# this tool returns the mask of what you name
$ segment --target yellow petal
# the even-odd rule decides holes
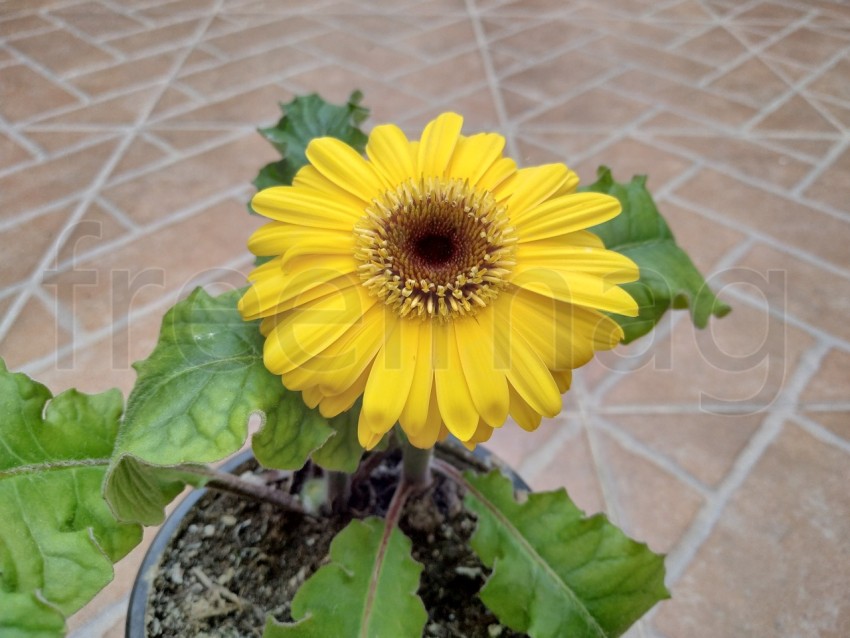
[[[520,395],[512,386],[509,388],[510,396],[510,415],[523,430],[530,431],[535,431],[539,426],[542,419],[541,415],[532,408]]]
[[[434,370],[432,360],[432,325],[430,321],[418,322],[418,350],[416,360],[416,366],[408,398],[399,417],[400,424],[409,437],[417,435],[425,429],[428,418],[433,385]]]
[[[479,317],[455,319],[454,323],[460,360],[473,402],[480,416],[492,427],[500,427],[508,416],[509,400],[507,382],[504,372],[495,368],[495,359],[493,351],[494,337],[492,330],[492,320],[486,317],[479,321]]]
[[[572,370],[550,370],[555,380],[559,390],[563,394],[568,391],[571,385],[572,377]]]
[[[355,286],[341,290],[338,294],[324,297],[291,311],[287,311],[267,337],[264,348],[264,361],[267,368],[275,374],[283,374],[301,365],[321,352],[348,330],[377,300],[361,286]]]
[[[474,434],[468,441],[462,442],[463,444],[468,450],[473,451],[478,444],[486,442],[491,438],[494,428],[489,426],[482,420],[480,420],[478,426]]]
[[[505,201],[508,207],[508,213],[512,223],[516,225],[522,222],[529,211],[548,198],[564,184],[569,176],[570,172],[564,164],[550,164],[521,169],[509,180],[495,190],[497,201]]]
[[[501,297],[496,302],[493,322],[495,330],[497,364],[505,369],[508,382],[537,413],[552,418],[560,412],[562,405],[561,397],[556,384],[544,362],[515,327],[511,325],[506,305]]]
[[[393,330],[388,330],[386,340],[375,359],[365,390],[362,409],[372,431],[380,433],[388,431],[397,421],[408,398],[418,356],[419,321],[410,319],[397,319]]]
[[[527,240],[522,237],[518,237],[518,244],[523,244],[539,248],[549,248],[556,249],[563,246],[596,248],[603,249],[605,248],[604,244],[600,238],[589,230],[581,230],[561,235],[555,236],[544,239]]]
[[[250,281],[255,281],[263,279],[267,279],[276,277],[278,278],[282,277],[282,263],[283,259],[282,256],[278,256],[254,268],[249,274],[247,278]]]
[[[375,127],[370,134],[366,149],[367,155],[378,172],[383,176],[390,187],[394,187],[415,176],[415,169],[410,152],[410,143],[403,132],[396,125],[388,124]]]
[[[560,301],[521,289],[510,291],[510,300],[501,301],[509,310],[501,310],[510,313],[510,318],[503,318],[520,333],[550,370],[575,368],[585,364],[592,358],[596,350],[607,350],[617,344],[622,336],[622,330],[615,321],[596,311]]]
[[[434,354],[435,378],[437,399],[442,419],[449,431],[460,440],[467,440],[472,436],[479,420],[479,416],[474,406],[460,360],[453,321],[434,326]]]
[[[611,283],[625,283],[637,280],[640,275],[638,267],[631,259],[617,252],[596,248],[571,246],[564,241],[560,246],[555,241],[544,245],[541,241],[517,244],[516,257],[517,265],[514,272],[519,273],[526,269],[544,268],[569,272],[577,272],[598,276]]]
[[[442,177],[450,161],[459,137],[463,121],[463,117],[450,112],[442,114],[430,122],[424,129],[418,151],[418,169],[421,174],[427,177]]]
[[[344,392],[331,396],[325,396],[319,404],[319,408],[320,414],[326,418],[332,418],[345,411],[349,410],[364,391],[368,376],[372,368],[368,364],[359,377]]]
[[[505,145],[505,137],[494,133],[481,133],[467,137],[460,136],[447,171],[447,177],[464,180],[468,180],[471,185],[476,185],[481,178],[496,160],[500,158]]]
[[[260,331],[263,336],[267,337],[274,328],[280,321],[280,320],[283,315],[277,314],[263,318],[260,323]]]
[[[518,219],[512,218],[521,241],[533,241],[563,235],[588,228],[604,222],[618,215],[621,210],[620,202],[615,198],[608,195],[598,193],[582,192],[553,198],[528,211]]]
[[[371,365],[384,340],[387,327],[394,318],[393,314],[382,304],[377,303],[364,314],[361,325],[355,326],[357,331],[346,335],[320,355],[322,369],[316,378],[323,392],[327,395],[332,395],[343,391],[358,378],[359,371]]]
[[[553,193],[552,197],[557,197],[575,192],[579,184],[579,178],[577,174],[568,167],[568,175],[566,181]]]
[[[385,192],[385,186],[369,163],[347,144],[335,138],[325,137],[311,140],[306,150],[306,156],[313,166],[325,177],[333,183],[367,202]]]
[[[305,243],[314,244],[319,243],[324,246],[333,246],[348,242],[353,238],[351,229],[343,231],[296,225],[284,222],[271,221],[258,229],[248,239],[248,248],[253,254],[264,256],[282,255],[294,247]]]
[[[511,276],[511,283],[530,291],[559,300],[628,316],[638,316],[638,304],[625,290],[594,275],[542,268],[530,268],[517,268]]]
[[[355,251],[355,239],[352,233],[333,233],[327,230],[324,235],[305,236],[285,252],[283,256],[283,263],[284,271],[296,270],[303,268],[290,263],[294,260],[308,256],[317,256],[321,257],[343,255],[352,259]]]
[[[284,383],[288,389],[298,390],[315,385],[321,389],[323,395],[330,397],[346,392],[359,379],[364,369],[370,366],[384,340],[385,328],[385,320],[389,314],[384,304],[376,304],[365,312],[361,320],[352,325],[342,336],[302,365],[283,375]]]
[[[344,203],[353,208],[361,211],[369,202],[330,181],[312,165],[307,164],[298,171],[293,179],[292,186],[307,190],[321,196],[326,197],[330,196],[340,203]]]
[[[433,447],[442,435],[444,427],[442,423],[436,392],[436,385],[432,384],[431,391],[427,408],[427,415],[421,427],[415,430],[404,428],[405,433],[412,444],[421,449],[427,449]]]
[[[323,399],[321,392],[316,388],[310,388],[302,392],[302,398],[305,403],[310,409],[314,409],[319,403]]]
[[[268,317],[278,313],[277,307],[284,300],[281,288],[282,272],[275,276],[267,270],[253,284],[239,300],[237,307],[244,320],[249,321],[264,317]]]
[[[367,450],[371,450],[379,443],[383,436],[382,434],[376,433],[370,429],[368,420],[364,416],[363,412],[361,411],[359,416],[358,425],[358,440],[361,446]]]
[[[361,284],[359,276],[353,273],[339,276],[304,289],[296,294],[289,295],[278,304],[276,312],[280,313],[303,306],[308,303],[326,296],[337,294],[344,289]],[[295,289],[296,285],[290,288]]]
[[[478,189],[492,192],[497,187],[510,178],[517,172],[517,166],[515,161],[510,158],[504,157],[494,162],[481,177],[478,181],[477,186]]]
[[[350,273],[339,273],[332,269],[315,269],[304,271],[291,275],[276,273],[272,270],[260,271],[253,284],[238,302],[238,309],[246,321],[273,315],[327,295],[342,291],[360,283],[360,278]]]
[[[253,210],[266,217],[291,224],[351,232],[356,221],[362,217],[364,209],[358,209],[317,192],[290,186],[279,186],[266,189],[256,194],[251,203]]]
[[[315,281],[327,281],[343,275],[355,272],[360,265],[351,254],[347,252],[324,254],[313,252],[299,254],[297,250],[294,249],[285,255],[282,261],[282,268],[284,276],[284,286],[288,288],[297,286],[302,288]]]

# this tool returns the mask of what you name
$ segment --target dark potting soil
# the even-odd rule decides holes
[[[350,513],[311,518],[287,512],[273,505],[217,492],[208,492],[191,511],[169,545],[154,579],[145,620],[149,637],[178,638],[261,638],[268,614],[280,621],[292,622],[290,601],[301,584],[326,562],[331,540],[353,517],[384,516],[398,479],[398,455],[388,455],[369,476],[353,485]],[[489,573],[466,543],[475,528],[475,516],[464,509],[462,487],[436,473],[432,487],[420,496],[409,498],[399,526],[413,542],[412,556],[425,566],[418,591],[430,615],[423,636],[427,638],[508,638],[523,636],[499,624],[476,595]],[[307,479],[321,470],[311,469],[284,478],[276,486],[296,494]],[[258,472],[253,461],[235,472]]]

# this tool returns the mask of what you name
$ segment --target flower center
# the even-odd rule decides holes
[[[472,314],[489,303],[506,284],[506,278],[514,264],[515,236],[504,207],[498,205],[490,192],[476,190],[464,181],[455,179],[424,178],[419,180],[408,180],[373,201],[356,227],[357,245],[355,256],[361,263],[359,270],[364,283],[375,295],[397,310],[401,316],[439,317],[445,319]]]

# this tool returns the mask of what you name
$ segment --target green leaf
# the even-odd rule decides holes
[[[274,186],[291,184],[297,169],[295,164],[285,159],[272,162],[267,164],[261,168],[257,176],[252,183],[258,191]]]
[[[161,522],[165,505],[177,494],[189,476],[174,472],[176,466],[208,463],[222,459],[239,450],[246,438],[248,419],[253,412],[272,410],[281,399],[283,389],[279,378],[267,371],[262,362],[263,339],[256,322],[244,322],[235,306],[241,291],[232,291],[215,298],[198,288],[186,299],[178,303],[165,315],[157,345],[149,358],[134,365],[138,373],[138,379],[128,399],[126,414],[119,433],[115,459],[108,476],[106,496],[120,518],[150,525]]]
[[[0,593],[0,633],[4,636],[62,636],[65,617],[78,610],[113,578],[112,565],[141,541],[141,527],[117,522],[102,496],[102,483],[112,455],[124,401],[117,390],[89,396],[71,389],[53,398],[47,388],[22,374],[10,373],[0,359]]]
[[[304,466],[311,453],[325,443],[334,433],[325,420],[316,410],[311,410],[304,404],[300,393],[286,393],[274,408],[268,412],[262,428],[252,437],[252,448],[255,458],[265,467],[284,470],[298,470]]]
[[[326,421],[335,434],[321,447],[313,454],[313,461],[326,470],[353,473],[359,465],[364,451],[359,442],[357,432],[357,426],[360,410],[359,400],[352,408]],[[374,449],[382,449],[381,443]]]
[[[253,183],[258,190],[277,185],[289,185],[297,171],[307,163],[305,150],[311,139],[327,136],[334,137],[343,141],[362,153],[368,138],[358,127],[368,116],[369,110],[359,105],[363,95],[358,91],[354,91],[345,105],[330,104],[316,94],[296,98],[287,104],[280,104],[283,115],[275,126],[258,130],[278,151],[283,159],[264,166]]]
[[[370,518],[363,521],[354,520],[333,539],[330,550],[330,563],[322,567],[303,584],[292,601],[292,615],[296,622],[284,624],[268,619],[263,638],[324,638],[331,636],[338,638],[420,638],[428,615],[417,593],[422,566],[411,557],[411,542],[397,527],[387,529],[385,520]]]
[[[716,297],[688,256],[677,244],[669,227],[659,212],[646,186],[646,176],[634,176],[629,184],[616,183],[608,167],[599,167],[598,181],[582,190],[611,194],[621,202],[623,212],[611,220],[590,229],[602,239],[606,247],[629,257],[637,263],[640,269],[640,280],[622,287],[637,300],[640,310],[639,317],[612,316],[623,328],[625,333],[624,342],[628,343],[651,331],[669,307],[679,309],[690,308],[693,322],[698,328],[705,328],[711,315],[721,318],[730,312],[731,308]]]
[[[62,613],[33,594],[27,593],[9,593],[4,591],[0,599],[0,636],[7,638],[62,638],[65,634],[65,620]]]
[[[263,466],[277,469],[296,470],[304,466],[309,458],[325,469],[350,473],[356,470],[364,451],[357,439],[357,421],[359,413],[359,404],[331,419],[324,418],[317,409],[310,409],[303,403],[300,393],[284,392],[281,399],[273,410],[269,412],[262,428],[253,438],[252,446],[255,457]]]
[[[528,633],[533,638],[598,638],[619,636],[658,601],[670,596],[664,585],[663,557],[652,553],[645,545],[629,539],[602,515],[587,518],[570,500],[564,490],[529,494],[524,504],[516,502],[511,481],[495,470],[485,476],[467,472],[466,507],[478,516],[478,524],[470,543],[483,563],[493,571],[480,593],[481,598],[502,623],[517,631]]]
[[[200,486],[206,478],[192,472],[192,466],[221,460],[240,449],[247,436],[247,422],[253,412],[265,414],[265,424],[254,440],[254,452],[262,465],[283,469],[300,469],[314,451],[327,469],[355,469],[364,450],[350,445],[352,435],[356,444],[356,422],[351,424],[351,415],[341,415],[330,421],[305,406],[299,393],[292,393],[283,386],[280,378],[266,370],[262,356],[264,339],[256,322],[244,322],[235,306],[242,291],[232,291],[215,298],[198,288],[185,300],[175,305],[165,316],[157,346],[148,359],[135,364],[139,377],[128,399],[127,411],[119,433],[115,459],[108,475],[105,495],[119,518],[154,526],[163,520],[163,508],[188,484]]]

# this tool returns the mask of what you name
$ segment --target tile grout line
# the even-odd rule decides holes
[[[835,434],[830,430],[819,423],[804,415],[796,414],[791,417],[791,420],[808,433],[820,441],[820,442],[839,449],[850,455],[850,442]]]
[[[481,23],[480,16],[474,0],[464,0],[466,9],[474,32],[478,52],[483,64],[486,80],[497,115],[500,127],[506,136],[508,149],[510,157],[519,157],[514,131],[511,125],[499,86],[499,81],[494,69],[492,58]]]
[[[95,48],[101,52],[109,55],[113,58],[112,62],[122,62],[126,56],[120,51],[115,49],[110,45],[106,43],[98,41],[95,37],[89,35],[61,17],[49,12],[39,14],[43,17],[45,17],[57,28],[66,31],[72,35],[85,42],[86,44]],[[78,74],[76,69],[69,74],[72,76]]]
[[[174,214],[143,227],[137,227],[124,233],[117,238],[103,245],[79,255],[74,255],[57,265],[55,272],[69,272],[74,266],[75,262],[95,259],[100,255],[113,252],[139,239],[152,234],[164,228],[174,225],[198,215],[205,209],[237,198],[243,187],[239,186],[192,203]],[[58,300],[52,300],[51,308],[55,306],[57,310],[64,308],[64,304]],[[82,329],[83,337],[89,334],[93,331]],[[231,262],[222,267],[230,267]],[[103,329],[97,329],[98,335]],[[35,287],[36,292],[42,287]]]
[[[817,255],[806,250],[791,245],[778,238],[765,234],[761,231],[747,226],[736,220],[722,216],[711,210],[675,194],[671,194],[664,200],[696,213],[713,222],[737,231],[757,241],[840,277],[846,279],[850,278],[850,269],[826,261]]]
[[[804,89],[847,54],[850,42],[823,62],[811,69],[807,67],[807,73],[803,78],[796,80],[789,78],[785,72],[775,66],[776,60],[768,54],[762,56],[767,48],[777,43],[798,29],[809,25],[818,14],[810,13],[791,24],[795,29],[789,27],[770,37],[755,47],[733,33],[732,34],[743,46],[752,51],[774,73],[789,85],[786,91],[775,98],[760,110],[758,114],[743,124],[744,130],[749,130],[762,122],[769,116],[794,97],[798,96],[813,108],[823,117],[840,131],[844,129],[833,116],[818,105],[812,102],[804,93]],[[782,34],[782,38],[777,38],[778,34]]]
[[[751,175],[743,175],[753,188],[765,191],[776,197],[781,198],[805,207],[812,208],[823,214],[843,222],[850,222],[850,213],[835,208],[818,200],[812,200],[790,191],[784,192],[778,185]],[[699,162],[702,168],[710,169],[732,179],[742,181],[740,171],[730,169],[727,162],[706,158],[687,148],[679,147],[672,143],[647,137],[638,131],[638,133],[645,143],[649,143],[657,149],[673,154],[693,162]],[[671,196],[675,196],[674,192]]]
[[[731,29],[727,28],[734,20],[727,15],[718,21],[718,26],[722,26],[727,33],[740,43],[745,52],[701,79],[697,85],[701,88],[707,88],[710,83],[721,78],[730,71],[750,60],[761,60],[760,55],[768,48],[792,33],[797,29],[809,23],[813,14],[811,12],[790,23],[783,23],[783,28],[772,35],[765,38],[755,46],[742,38]],[[762,0],[757,0],[741,7],[740,13],[751,7],[760,5]]]
[[[762,424],[739,455],[730,471],[718,487],[716,493],[701,510],[693,523],[667,558],[667,582],[673,586],[684,575],[685,571],[719,522],[729,502],[748,477],[767,449],[780,435],[787,420],[793,416],[794,408],[802,392],[817,372],[821,361],[829,350],[829,345],[819,341],[804,353],[797,369],[777,399],[776,407],[772,408]]]
[[[63,90],[77,99],[85,106],[87,104],[88,96],[66,80],[44,65],[24,54],[12,46],[7,46],[6,50],[10,52],[17,62],[37,74],[48,79],[57,85]]]
[[[83,334],[79,338],[73,339],[73,326],[66,328],[72,335],[72,342],[49,354],[27,362],[20,367],[21,371],[33,375],[43,370],[46,366],[57,363],[61,358],[74,355],[130,326],[134,321],[146,318],[158,310],[169,307],[181,299],[174,299],[173,295],[185,289],[185,285],[179,289],[175,288],[169,291],[161,297],[123,317],[95,330],[82,330]],[[189,282],[201,287],[211,284],[218,271],[243,268],[253,263],[250,254],[236,257],[223,264],[211,269],[207,275],[190,279]],[[57,302],[39,292],[37,296],[52,309]],[[57,313],[53,313],[57,319],[61,316]]]
[[[148,107],[137,116],[133,129],[127,132],[108,158],[67,221],[65,227],[72,226],[81,219],[88,207],[95,198],[111,172],[118,163],[137,134],[142,129],[147,118],[168,85],[176,76],[183,62],[193,48],[189,47],[184,54],[174,62],[172,71],[159,92],[155,94]],[[28,285],[17,297],[0,324],[0,340],[2,340],[26,303],[33,288],[38,285],[38,281],[47,267],[58,253],[63,233],[59,234],[51,243],[28,279]],[[196,41],[200,41],[221,5],[223,0],[216,0],[216,10],[201,23],[196,34]]]
[[[694,476],[673,459],[668,456],[657,451],[608,419],[602,418],[597,412],[594,427],[607,434],[613,439],[625,450],[648,461],[657,468],[674,477],[681,483],[694,491],[702,497],[708,499],[714,493],[712,488]]]
[[[814,338],[844,352],[850,353],[850,341],[834,335],[823,329],[817,327],[787,312],[784,308],[780,310],[773,307],[775,306],[763,299],[758,299],[730,288],[727,293],[730,297],[757,309],[765,312],[785,323],[802,330]]]
[[[627,360],[626,364],[617,368],[616,374],[608,374],[591,394],[590,392],[591,407],[595,409],[602,406],[604,398],[621,383],[628,373],[645,364],[657,354],[652,350],[648,350],[638,358]],[[656,339],[672,339],[672,333],[679,322],[688,320],[684,312],[676,313],[669,310],[666,314],[669,318],[658,323],[652,333]],[[744,239],[726,252],[714,265],[713,270],[721,271],[738,261],[742,255],[748,251],[751,245],[750,240]]]
[[[807,175],[803,177],[791,191],[792,196],[801,198],[804,196],[804,192],[810,188],[814,183],[818,179],[828,170],[832,168],[837,159],[850,147],[850,136],[845,136],[844,140],[834,145],[823,157],[820,162],[811,169]]]
[[[120,185],[137,178],[163,169],[177,162],[194,158],[205,153],[242,139],[247,132],[255,133],[255,128],[247,129],[232,129],[233,133],[206,143],[199,144],[188,152],[176,150],[169,146],[169,155],[139,168],[126,171],[112,178],[111,173],[102,187],[107,189]],[[18,215],[12,220],[0,221],[0,232],[9,229],[65,206],[72,205],[81,198],[81,192],[77,192],[70,195],[53,200]],[[101,139],[82,148],[90,148],[115,138],[109,138]],[[140,133],[141,137],[147,137],[151,132]],[[98,191],[97,198],[104,198],[103,193]]]
[[[605,510],[611,522],[620,527],[628,524],[618,500],[610,467],[606,462],[592,417],[591,409],[587,404],[587,391],[583,379],[577,374],[573,380],[580,390],[578,397],[579,416],[581,427],[586,436],[592,464],[600,489]]]
[[[559,416],[552,419],[549,425],[559,428],[549,438],[544,445],[525,456],[516,470],[532,484],[543,469],[556,458],[561,446],[568,442],[580,433],[580,427],[575,418],[562,412]],[[513,422],[514,427],[520,427]]]

